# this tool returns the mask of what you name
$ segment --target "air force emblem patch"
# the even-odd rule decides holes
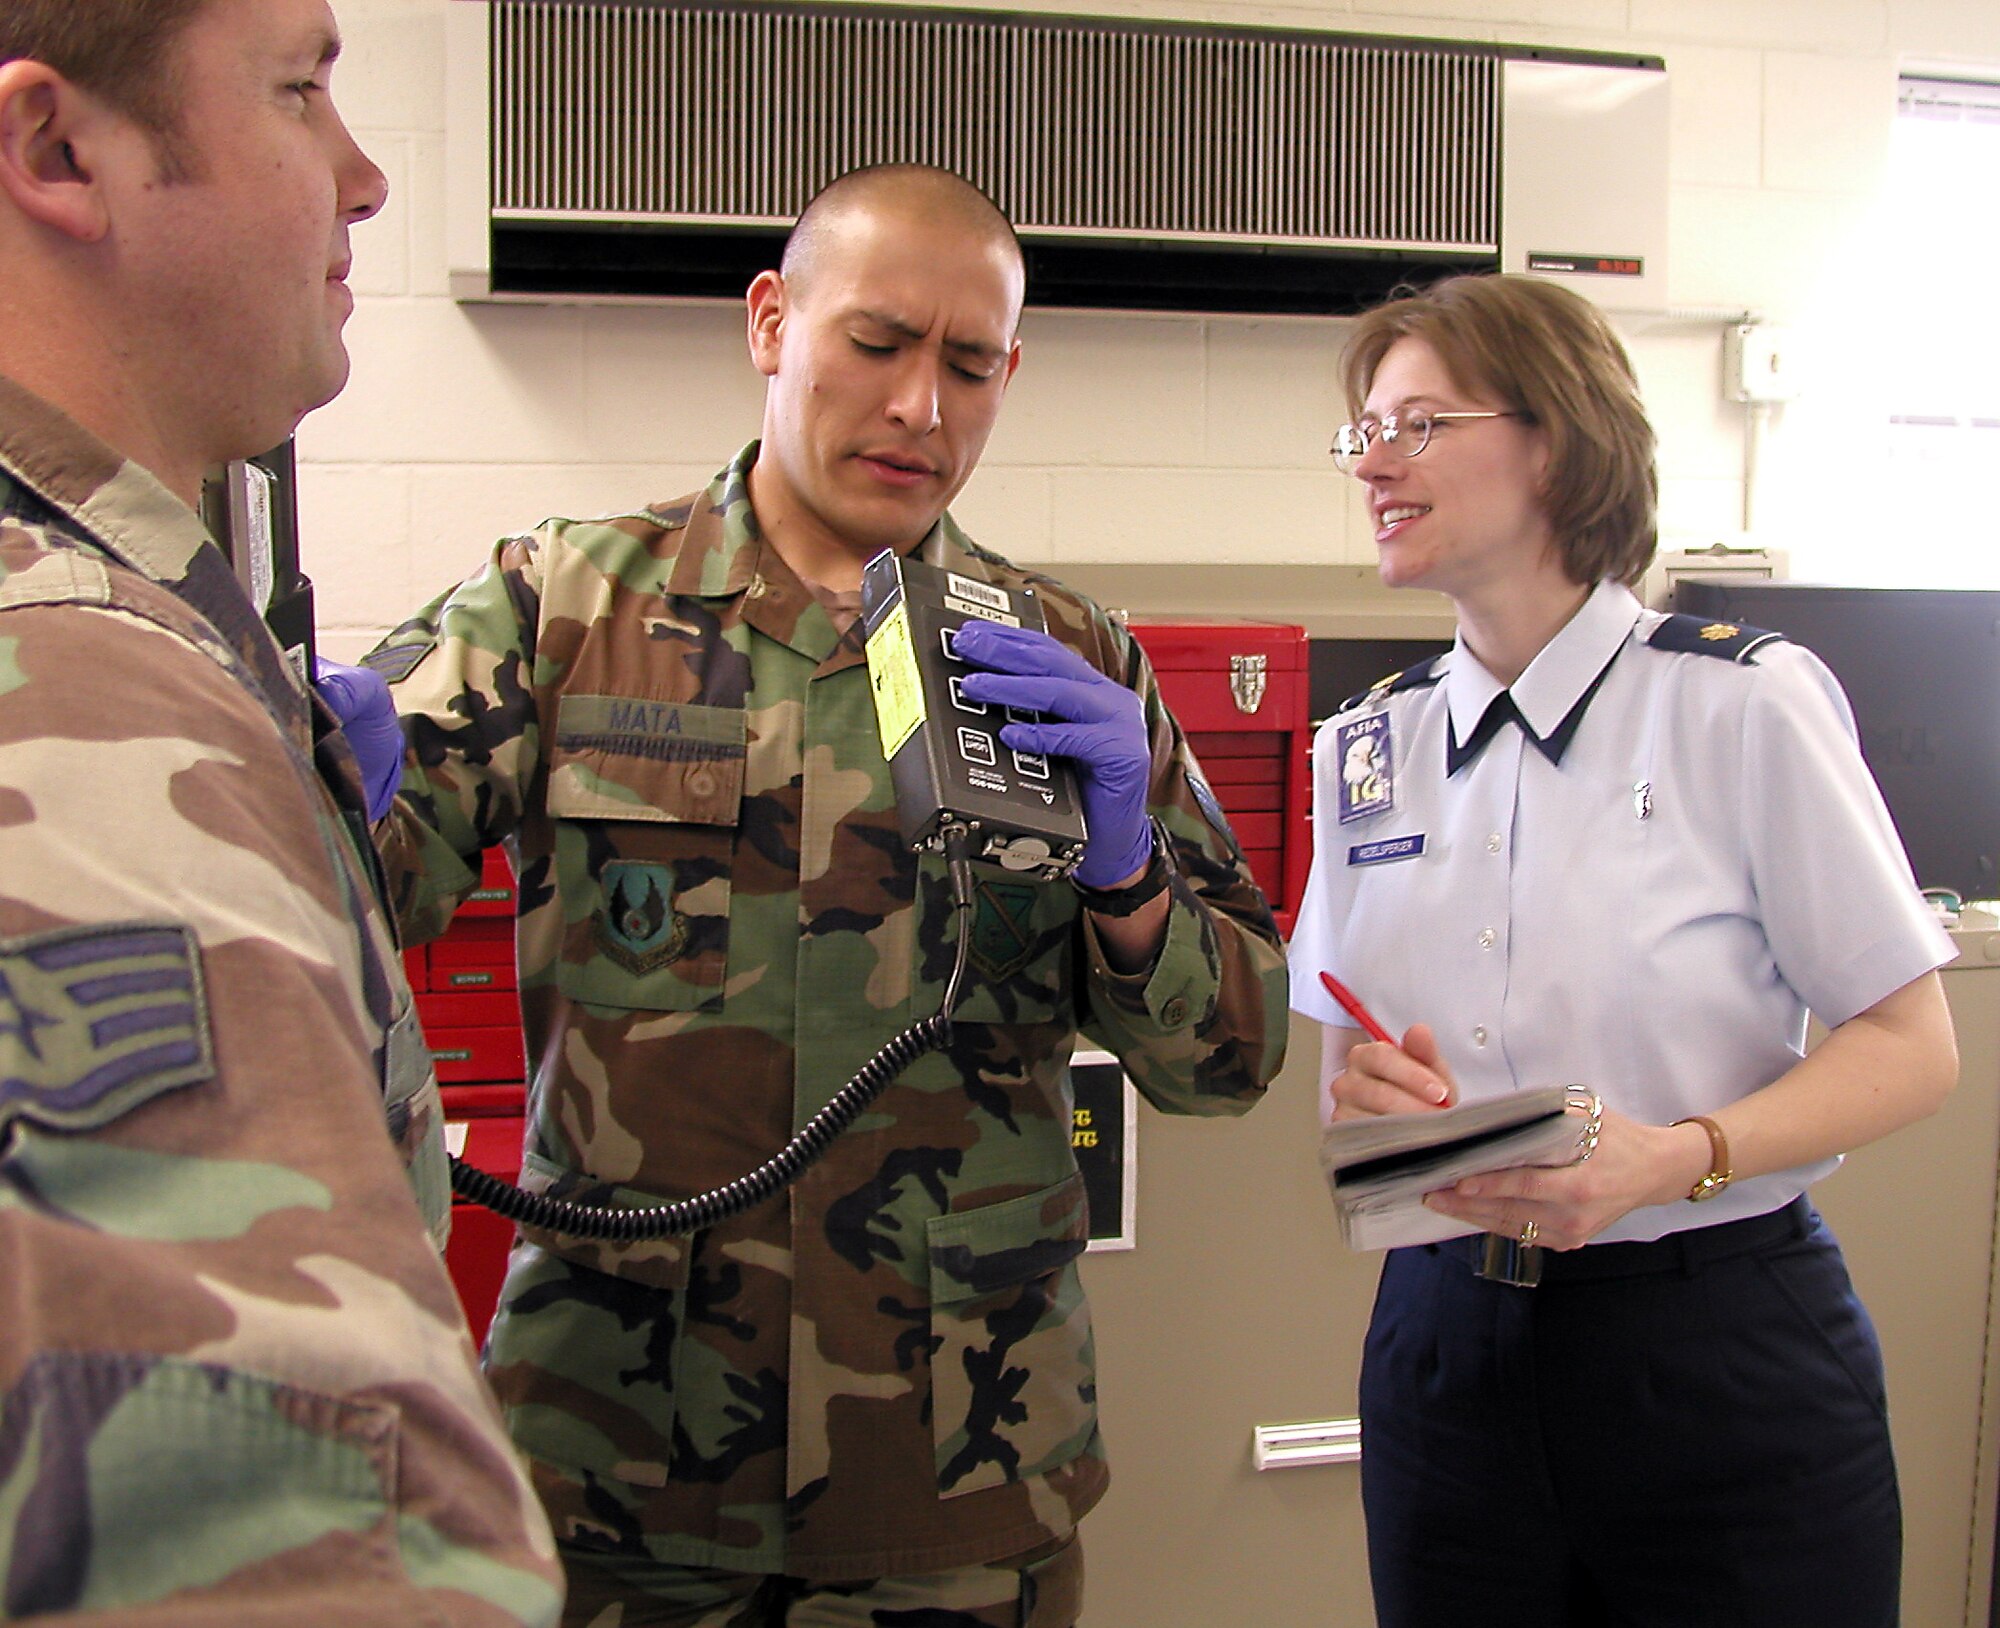
[[[173,923],[123,923],[64,929],[0,942],[0,1145],[17,1120],[64,1133],[100,1129],[166,1091],[213,1078],[214,1062],[197,946],[189,929]]]
[[[643,975],[675,961],[686,951],[690,929],[687,917],[674,909],[674,872],[665,865],[636,861],[614,861],[606,866],[603,878],[605,903],[597,925],[597,941],[604,954],[630,974]]]

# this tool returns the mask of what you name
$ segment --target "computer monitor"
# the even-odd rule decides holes
[[[1801,583],[1683,580],[1675,587],[1674,608],[1708,619],[1773,629],[1814,651],[1840,680],[1855,714],[1862,749],[1903,840],[1919,885],[1952,889],[1968,900],[2000,898],[2000,591],[1836,587]]]

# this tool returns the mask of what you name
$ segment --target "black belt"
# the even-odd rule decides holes
[[[1540,1281],[1543,1285],[1587,1282],[1676,1271],[1689,1272],[1707,1264],[1805,1237],[1816,1217],[1807,1198],[1803,1194],[1775,1211],[1726,1223],[1678,1231],[1653,1241],[1594,1243],[1569,1252],[1540,1248]],[[1442,1254],[1476,1272],[1483,1257],[1486,1235],[1476,1234],[1422,1246],[1428,1252]]]

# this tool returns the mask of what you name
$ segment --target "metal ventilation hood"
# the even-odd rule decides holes
[[[461,300],[735,298],[777,255],[787,225],[820,184],[859,164],[900,161],[940,163],[981,185],[1015,220],[1028,255],[1031,304],[1184,311],[1351,313],[1400,283],[1503,264],[1503,193],[1511,121],[1532,134],[1545,121],[1514,89],[1522,70],[1561,68],[1572,118],[1581,82],[1640,83],[1657,95],[1657,149],[1606,195],[1650,220],[1655,241],[1581,224],[1531,248],[1591,262],[1570,274],[1630,296],[1635,264],[1664,274],[1665,80],[1658,59],[1318,33],[868,5],[661,4],[654,0],[454,0],[449,9],[448,173],[453,291]],[[1589,129],[1582,136],[1600,168],[1620,150]],[[1599,87],[1582,106],[1634,100]],[[1565,121],[1553,162],[1577,137]]]

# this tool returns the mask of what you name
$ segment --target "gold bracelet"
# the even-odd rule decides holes
[[[1673,1122],[1673,1128],[1691,1123],[1701,1126],[1709,1139],[1711,1151],[1711,1164],[1709,1172],[1696,1182],[1686,1197],[1692,1202],[1700,1202],[1714,1197],[1728,1186],[1733,1177],[1727,1140],[1720,1126],[1711,1117],[1696,1115]]]

